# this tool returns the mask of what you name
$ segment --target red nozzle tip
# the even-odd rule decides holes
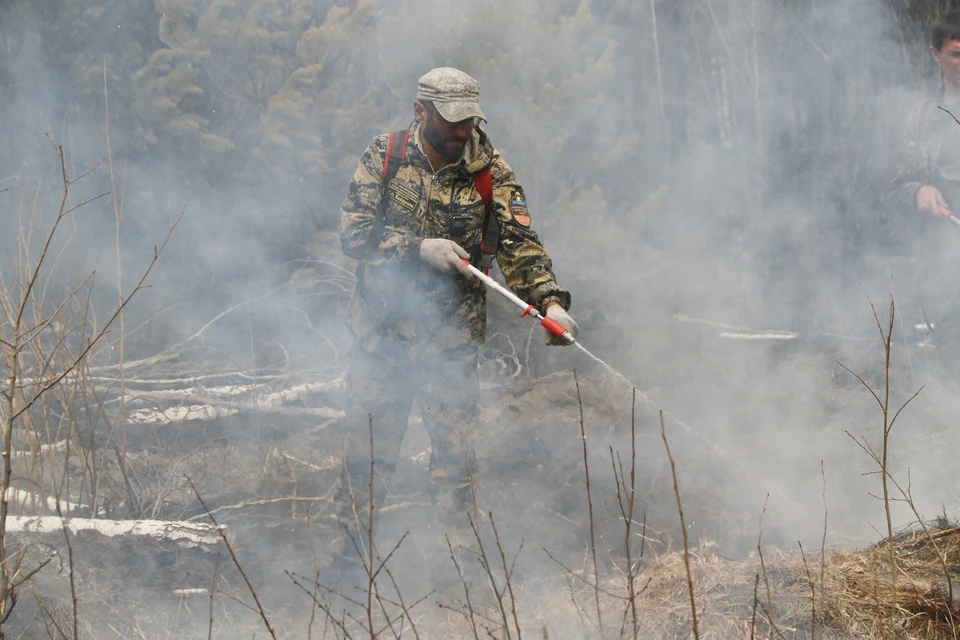
[[[559,322],[549,317],[543,317],[540,324],[557,337],[563,337],[565,333],[568,333],[567,329]]]

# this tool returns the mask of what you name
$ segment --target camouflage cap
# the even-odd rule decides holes
[[[442,67],[431,70],[419,79],[417,99],[431,101],[443,118],[449,122],[457,122],[474,117],[485,119],[479,105],[479,83],[471,76],[457,69],[448,67]]]

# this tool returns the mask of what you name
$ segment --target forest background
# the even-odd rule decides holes
[[[553,257],[560,281],[571,290],[584,344],[692,424],[705,425],[714,441],[746,435],[761,483],[742,502],[760,506],[770,478],[791,489],[802,479],[819,500],[819,453],[805,442],[805,427],[822,422],[830,407],[816,392],[835,371],[817,360],[783,359],[780,345],[731,350],[706,333],[689,330],[691,317],[726,326],[798,331],[820,354],[876,331],[859,283],[879,300],[913,263],[912,220],[887,200],[906,114],[921,97],[935,94],[940,78],[927,50],[929,26],[953,2],[882,0],[504,0],[472,1],[178,0],[1,1],[0,7],[0,190],[0,273],[14,260],[23,211],[53,211],[60,166],[47,135],[63,146],[73,176],[109,156],[116,176],[100,169],[76,187],[76,200],[108,190],[115,196],[87,208],[60,249],[98,277],[92,307],[114,304],[120,274],[141,272],[181,208],[188,210],[150,278],[151,288],[127,308],[127,359],[152,356],[191,336],[226,310],[242,307],[246,313],[224,316],[204,338],[205,353],[232,362],[341,370],[349,343],[342,316],[348,291],[334,286],[290,309],[272,294],[291,279],[322,279],[352,265],[338,250],[339,207],[357,162],[372,137],[410,123],[417,77],[434,66],[453,65],[479,78],[487,131],[525,187],[535,227]],[[913,476],[920,486],[946,489],[928,494],[930,508],[955,508],[960,490],[950,468],[931,463]],[[532,351],[525,362],[536,375],[593,366],[568,350]],[[874,534],[864,523],[863,490],[851,491],[834,523],[859,541]],[[529,327],[493,308],[506,335],[522,345]],[[906,388],[922,381],[908,368],[899,382]],[[902,312],[912,322],[917,310],[905,302]],[[949,396],[934,396],[950,414]],[[489,348],[507,348],[500,337]]]
[[[884,205],[905,115],[917,98],[936,89],[936,70],[926,51],[929,25],[950,2],[885,2],[878,0],[752,0],[641,2],[540,0],[521,3],[246,1],[21,2],[7,1],[0,22],[0,105],[3,109],[1,177],[7,182],[49,176],[48,133],[66,146],[69,161],[79,167],[107,156],[104,115],[108,109],[113,155],[125,178],[124,253],[142,254],[140,243],[188,200],[194,205],[178,244],[190,277],[172,264],[166,274],[193,309],[179,321],[199,320],[205,292],[247,287],[249,279],[290,260],[316,258],[341,260],[324,242],[338,225],[339,206],[357,159],[373,135],[407,125],[417,76],[432,66],[455,65],[481,78],[484,105],[491,113],[488,131],[527,187],[539,232],[556,259],[560,276],[578,294],[576,308],[597,341],[626,330],[635,305],[660,305],[669,313],[692,301],[714,319],[791,327],[801,321],[822,328],[839,320],[820,296],[833,285],[842,299],[878,252],[899,240],[902,213]],[[647,287],[652,254],[671,258]]]

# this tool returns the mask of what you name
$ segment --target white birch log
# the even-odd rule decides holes
[[[333,380],[300,384],[293,387],[257,397],[255,403],[257,407],[262,407],[266,406],[275,407],[285,405],[300,400],[306,401],[310,396],[322,391],[337,388],[343,384],[344,378],[340,377]]]
[[[195,387],[180,389],[161,389],[147,390],[127,389],[124,395],[128,401],[135,399],[145,399],[187,402],[199,400],[211,401],[214,397],[226,399],[256,392],[264,387],[256,385],[223,385],[211,387]]]
[[[11,500],[22,508],[31,509],[41,509],[51,513],[57,513],[57,500],[55,496],[48,496],[44,498],[35,493],[21,489],[15,489],[11,488]],[[82,505],[61,499],[59,502],[61,512],[68,513],[83,507]],[[103,508],[98,508],[98,515],[103,513]]]
[[[72,518],[61,518],[54,516],[7,516],[7,533],[62,534],[64,525],[73,534],[84,532],[95,532],[107,537],[130,536],[140,536],[147,537],[160,541],[173,542],[181,546],[192,547],[203,545],[216,545],[219,535],[216,528],[210,524],[179,521],[139,520],[119,520]]]
[[[119,370],[122,366],[125,371],[141,368],[145,366],[151,366],[166,362],[179,360],[180,356],[177,352],[170,354],[162,354],[139,360],[125,362],[121,365],[120,363],[108,365],[88,367],[88,372],[92,373]]]
[[[256,394],[254,402],[262,406],[277,406],[299,400],[304,400],[323,391],[336,389],[342,386],[343,378],[339,377],[331,380],[304,383],[280,391],[265,393],[260,392],[270,388],[263,384],[225,385],[209,387],[194,387],[179,389],[161,389],[147,390],[127,389],[125,394],[126,400],[139,399],[168,400],[184,403],[211,403],[220,400],[227,402],[238,397]]]
[[[128,418],[130,423],[142,425],[156,424],[162,426],[177,423],[199,421],[207,421],[237,415],[241,413],[253,413],[257,411],[264,413],[281,413],[290,415],[309,416],[325,421],[339,419],[345,415],[344,411],[327,407],[315,408],[275,406],[256,407],[250,406],[242,408],[207,404],[171,407],[166,409],[143,409],[131,413]]]
[[[51,443],[40,444],[36,452],[41,455],[47,454],[51,451],[59,451],[67,448],[67,440],[61,440]],[[12,454],[16,456],[29,456],[35,453],[28,448],[26,449],[13,449]],[[38,438],[43,436],[37,436]]]
[[[224,397],[224,404],[220,404],[215,398],[204,397],[201,402],[189,401],[202,399],[194,395],[181,393],[188,390],[173,390],[162,393],[170,397],[177,397],[187,402],[178,406],[165,408],[145,408],[130,413],[129,420],[137,424],[156,424],[163,425],[184,422],[213,420],[243,413],[285,413],[315,417],[321,420],[335,420],[343,416],[345,412],[328,407],[310,407],[288,406],[297,401],[306,401],[313,395],[323,391],[335,389],[342,385],[343,377],[330,380],[305,383],[283,390],[257,395],[253,398],[230,402]],[[143,395],[153,395],[159,392],[151,391]],[[242,387],[229,387],[231,391]],[[205,389],[203,393],[209,393],[211,389]],[[136,396],[137,392],[128,395]]]
[[[759,331],[755,332],[722,332],[718,335],[721,338],[739,340],[793,340],[798,338],[799,334],[794,332],[776,331]]]

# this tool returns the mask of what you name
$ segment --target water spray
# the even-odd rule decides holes
[[[488,287],[500,294],[522,310],[521,317],[531,316],[537,319],[544,328],[553,334],[566,340],[601,365],[632,390],[641,401],[661,411],[664,416],[669,418],[690,435],[698,439],[718,456],[732,464],[744,466],[744,462],[740,456],[730,452],[724,447],[701,432],[690,427],[676,416],[663,409],[652,399],[638,390],[636,386],[612,367],[586,349],[562,324],[542,314],[532,305],[525,302],[508,289],[500,284],[464,259],[464,263],[475,276]],[[952,218],[959,225],[960,220]]]
[[[635,386],[621,374],[595,355],[590,352],[559,322],[542,314],[532,305],[522,300],[511,291],[497,282],[482,271],[471,264],[467,260],[463,260],[473,274],[487,286],[500,294],[522,310],[521,317],[531,316],[539,321],[542,326],[551,333],[565,340],[570,344],[574,345],[587,355],[603,366],[630,388]]]
[[[497,282],[479,269],[470,264],[468,260],[463,260],[472,273],[489,288],[500,294],[522,310],[521,317],[531,316],[539,321],[542,326],[549,332],[575,346],[614,375],[628,387],[635,389],[635,385],[612,367],[589,351],[559,322],[542,314],[532,305],[522,300],[511,291]],[[648,403],[657,406],[654,402],[638,392],[638,396]],[[693,430],[683,425],[689,431],[694,434]],[[683,423],[674,418],[672,418],[682,425]]]
[[[562,324],[542,314],[532,305],[522,300],[511,291],[471,264],[467,260],[463,260],[473,274],[488,287],[500,294],[522,310],[521,317],[531,316],[537,319],[544,328],[553,334],[566,340],[571,344],[577,346],[581,351],[601,365],[627,387],[636,392],[636,397],[646,404],[662,410],[656,402],[638,390],[635,385],[611,366],[587,350]],[[719,453],[724,454],[721,446],[709,439],[702,433],[690,427],[673,414],[663,410],[664,415],[676,423],[688,433],[699,439]]]

